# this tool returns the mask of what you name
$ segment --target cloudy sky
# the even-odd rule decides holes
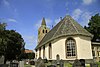
[[[98,13],[100,13],[100,0],[0,0],[0,21],[2,22],[6,22],[7,24],[7,29],[11,30],[11,29],[15,30],[21,34],[24,39],[26,44],[25,47],[26,49],[30,49],[33,50],[37,44],[37,35],[38,31],[37,31],[41,23],[42,18],[45,17],[46,21],[48,27],[52,28],[52,24],[53,26],[55,25],[59,22],[60,18],[60,17],[64,17],[65,15],[69,15],[73,17],[77,22],[83,26],[88,24],[88,21],[91,17],[92,16]]]

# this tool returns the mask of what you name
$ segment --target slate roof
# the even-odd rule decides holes
[[[46,26],[45,18],[42,19],[42,24],[40,25],[45,25]]]
[[[81,35],[91,37],[93,37],[93,35],[91,34],[86,30],[72,18],[72,17],[68,15],[66,16],[55,26],[54,27],[54,28],[49,31],[44,37],[41,41],[37,46],[35,49],[37,49],[42,46],[51,41],[59,37],[64,36],[77,35]]]

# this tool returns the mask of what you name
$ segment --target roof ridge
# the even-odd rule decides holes
[[[75,20],[70,16],[65,16],[62,20],[58,21],[60,22],[58,23],[46,34],[37,46],[36,49],[40,47],[40,46],[47,45],[45,44],[50,42],[50,41],[62,36],[72,36],[77,35],[81,36],[79,35],[83,36],[92,37],[92,35],[86,30]],[[64,26],[65,26],[65,27],[64,28]]]
[[[71,23],[75,29],[78,34],[79,32],[76,27],[72,22]],[[71,19],[71,18],[68,18],[69,21],[71,21],[69,19]],[[72,19],[73,20],[73,19]],[[74,20],[75,21],[75,20]]]
[[[61,23],[62,19],[60,22],[61,24],[58,28],[54,35],[51,37],[54,37],[56,33],[60,28],[63,23]]]

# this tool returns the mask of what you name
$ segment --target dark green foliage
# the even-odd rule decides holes
[[[7,24],[5,23],[1,23],[0,21],[0,30],[5,30]]]
[[[94,16],[92,16],[88,24],[88,27],[85,26],[84,28],[88,30],[88,31],[94,35],[93,39],[91,40],[95,42],[100,42],[100,17],[99,13]]]
[[[28,53],[27,56],[28,54],[28,59],[34,59],[35,57],[35,53]]]
[[[7,60],[13,61],[11,60],[18,59],[19,55],[23,52],[24,48],[24,41],[20,34],[14,30],[5,30],[5,26],[4,29],[2,28],[2,24],[1,27],[2,30],[0,30],[0,55],[4,55],[5,59],[5,63]]]
[[[32,53],[24,53],[19,57],[22,59],[34,59],[35,57],[35,53],[34,52]]]

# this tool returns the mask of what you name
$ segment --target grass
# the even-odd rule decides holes
[[[72,67],[72,64],[68,63],[64,63],[64,67]]]
[[[72,65],[68,63],[67,64],[67,65],[63,67],[72,67]]]
[[[90,67],[90,64],[87,64],[84,66],[89,67]]]
[[[97,62],[98,66],[99,67],[100,67],[100,62]]]
[[[72,64],[70,63],[66,63],[65,61],[64,66],[65,67],[72,67]],[[24,65],[24,67],[31,67],[31,65],[26,65],[28,64]],[[96,62],[97,65],[98,63],[98,67],[100,67],[100,62]],[[90,64],[86,64],[86,67],[90,67]],[[45,64],[47,65],[51,65],[50,61],[49,63]]]
[[[31,67],[31,65],[27,64],[29,65],[25,64],[27,65],[24,65],[24,67]]]

